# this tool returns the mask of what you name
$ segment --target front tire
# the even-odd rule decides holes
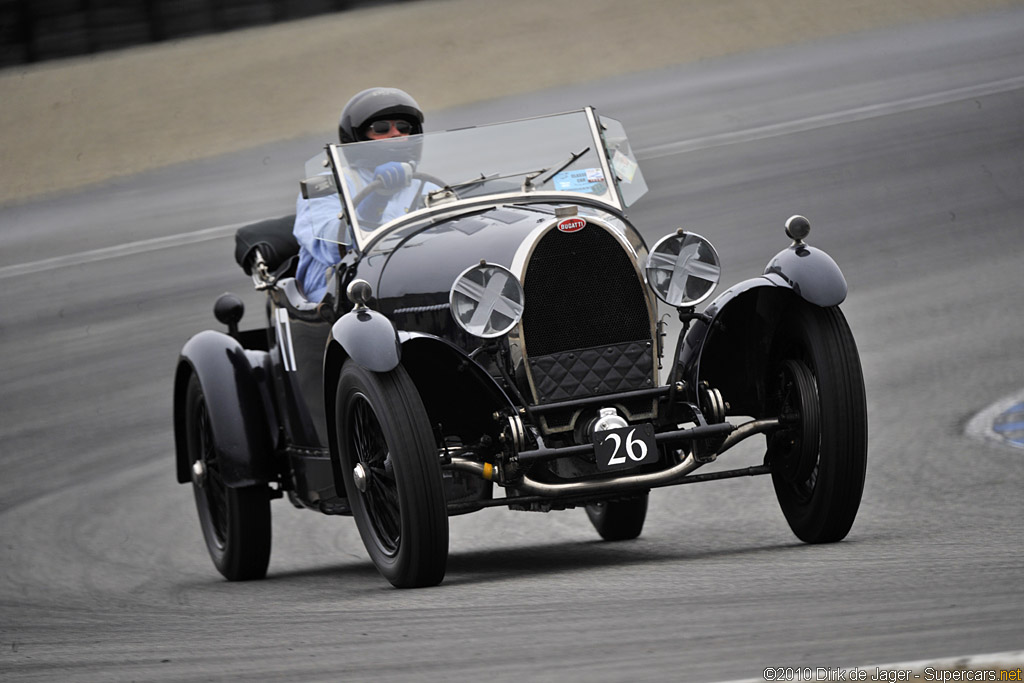
[[[772,479],[778,500],[789,525],[797,537],[808,543],[827,543],[842,540],[852,527],[861,500],[867,465],[867,412],[863,377],[858,350],[845,318],[838,307],[822,308],[801,301],[779,328],[784,331],[776,350],[776,361],[769,385],[774,387],[771,399],[778,414],[800,416],[798,425],[769,437],[768,461],[772,468]]]
[[[439,584],[444,579],[448,550],[448,519],[438,452],[427,415],[415,386],[402,366],[386,373],[374,373],[349,360],[342,369],[337,389],[336,418],[340,464],[351,509],[367,551],[379,572],[397,588],[422,587]]]
[[[649,493],[645,492],[641,495],[627,499],[615,500],[586,505],[586,512],[592,524],[602,538],[607,541],[619,541],[635,539],[641,534],[645,521],[648,505]]]
[[[193,487],[200,523],[209,554],[216,568],[228,581],[264,579],[269,563],[272,535],[269,491],[266,485],[237,488],[229,487],[224,483],[205,396],[197,375],[192,375],[186,393],[186,428],[188,453],[193,473]],[[196,463],[200,463],[197,473]]]

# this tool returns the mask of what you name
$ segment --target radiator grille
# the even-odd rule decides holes
[[[543,404],[582,397],[622,392],[652,386],[653,353],[647,303],[644,287],[631,258],[615,237],[597,225],[588,225],[578,232],[566,233],[551,229],[536,245],[524,278],[526,305],[522,324],[524,348],[536,400]],[[569,430],[578,410],[569,409],[565,415],[549,414],[544,424],[545,432]],[[649,398],[642,412],[653,411]]]
[[[628,254],[614,237],[597,225],[589,225],[573,234],[551,229],[536,245],[525,275],[524,290],[527,303],[522,323],[527,354],[533,356],[650,339],[650,323],[643,285]]]

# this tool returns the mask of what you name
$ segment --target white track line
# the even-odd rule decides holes
[[[667,143],[635,151],[639,159],[654,159],[708,148],[758,140],[812,130],[840,124],[848,123],[996,94],[1012,91],[1024,87],[1024,77],[1014,77],[1006,79],[953,89],[937,93],[912,97],[789,121],[742,130]]]
[[[1024,87],[1024,76],[1021,76],[914,97],[785,122],[663,144],[636,151],[640,159],[654,159],[712,147],[758,140],[908,111],[1016,90]],[[193,232],[173,235],[31,262],[0,267],[0,280],[25,274],[42,272],[68,266],[90,263],[220,238],[231,234],[244,223],[209,228]]]
[[[0,280],[30,273],[36,273],[66,267],[112,259],[142,253],[218,239],[232,235],[239,228],[248,223],[239,223],[202,229],[197,231],[144,240],[25,263],[0,267]]]

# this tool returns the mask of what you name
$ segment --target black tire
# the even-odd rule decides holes
[[[864,383],[858,350],[845,318],[838,307],[822,308],[800,301],[783,322],[771,378],[773,410],[805,416],[796,427],[769,437],[768,459],[772,469],[772,478],[777,497],[786,519],[796,536],[807,543],[827,543],[842,540],[850,531],[860,505],[867,465],[867,414]]]
[[[645,492],[641,495],[631,498],[586,505],[586,512],[592,524],[602,538],[607,541],[618,541],[635,539],[641,534],[644,524],[648,507],[649,492]]]
[[[211,559],[219,572],[230,581],[260,579],[265,577],[269,562],[271,546],[271,523],[269,490],[266,485],[235,488],[227,486],[223,481],[204,393],[197,376],[193,375],[188,386],[186,396],[186,424],[187,442],[190,465],[202,460],[204,473],[200,478],[193,471],[193,488],[201,527]]]
[[[337,389],[336,418],[340,464],[350,506],[367,551],[378,570],[393,585],[400,588],[423,587],[439,584],[444,578],[448,552],[448,518],[438,451],[424,406],[414,384],[401,366],[388,373],[374,373],[349,360],[342,368]],[[354,473],[358,464],[366,474],[362,487],[357,486]]]

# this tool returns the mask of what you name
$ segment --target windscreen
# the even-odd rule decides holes
[[[629,206],[646,193],[648,189],[622,125],[619,121],[602,116],[601,120],[605,145],[624,205]]]
[[[622,205],[615,185],[616,179],[607,177],[613,172],[629,187],[630,202],[647,190],[619,123],[604,119],[605,135],[599,134],[591,110],[580,111],[483,126],[330,147],[330,152],[342,178],[347,209],[352,218],[356,242],[362,246],[409,214],[463,201],[502,196],[502,200],[515,201],[514,194],[529,200],[529,194],[566,195],[567,202],[582,196],[620,209]],[[382,167],[398,164],[411,181],[391,191],[374,182]]]

